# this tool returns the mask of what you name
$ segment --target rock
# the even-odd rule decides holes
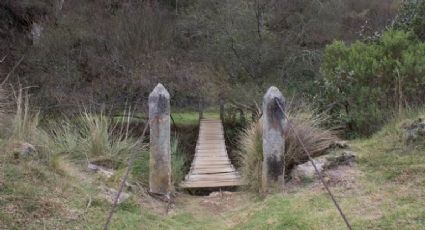
[[[325,170],[333,168],[344,165],[352,166],[355,162],[355,158],[356,156],[354,152],[350,151],[344,151],[334,154],[327,155],[319,157],[313,160],[317,168],[320,173]],[[317,178],[317,174],[313,166],[309,160],[308,162],[298,165],[293,168],[291,173],[291,177],[296,180],[312,180]]]
[[[33,156],[36,154],[36,149],[32,144],[24,142],[20,143],[13,146],[13,151],[14,157],[15,159],[32,157]]]
[[[223,191],[219,192],[213,192],[209,194],[209,197],[213,198],[220,197],[229,197],[233,195],[233,193],[228,191]]]
[[[418,118],[418,119],[409,124],[405,124],[402,126],[406,131],[405,136],[405,140],[407,146],[411,145],[416,142],[422,140],[424,140],[425,136],[425,123],[422,118]]]
[[[346,149],[350,147],[347,141],[336,141],[330,146],[333,148],[337,148]]]
[[[28,143],[21,143],[20,147],[20,151],[21,155],[26,156],[34,155],[36,153],[36,149],[32,144]]]
[[[112,204],[113,204],[116,197],[118,193],[118,191],[112,188],[106,188],[104,189],[105,193],[105,198]],[[118,199],[117,204],[120,204],[124,202],[130,198],[130,194],[125,192],[121,192],[121,193]]]
[[[262,189],[265,193],[273,184],[283,180],[284,172],[284,158],[285,146],[284,131],[286,123],[286,119],[284,114],[285,104],[285,100],[281,92],[276,87],[272,86],[268,90],[264,96],[263,101],[263,114],[262,118],[263,140],[263,153],[262,176]]]
[[[302,180],[313,180],[317,175],[316,171],[310,161],[307,162],[299,165],[298,165],[293,168],[291,172],[291,176],[293,179],[301,181]],[[325,167],[327,160],[323,158],[319,159],[315,159],[313,160],[319,172],[322,172]]]
[[[97,172],[98,171],[98,167],[100,167],[94,164],[90,163],[88,165],[88,170],[92,172]]]
[[[112,170],[110,170],[92,163],[89,163],[88,166],[88,170],[95,173],[98,173],[103,176],[107,178],[111,178],[114,174],[114,171]]]
[[[351,166],[355,163],[356,159],[356,154],[353,152],[348,150],[334,155],[329,155],[325,156],[327,161],[325,165],[325,168],[331,168],[336,167],[342,165],[346,165]]]

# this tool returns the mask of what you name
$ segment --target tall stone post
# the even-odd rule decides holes
[[[262,189],[264,193],[276,182],[283,182],[284,170],[284,152],[285,148],[284,131],[286,123],[285,117],[277,103],[279,103],[282,108],[285,109],[285,100],[282,94],[276,87],[272,86],[268,90],[263,99],[263,103],[262,107],[263,111],[262,119],[263,137],[263,153],[262,176]]]
[[[158,84],[149,96],[149,114],[150,136],[150,143],[149,182],[150,192],[156,194],[165,195],[172,190],[171,179],[171,159],[170,136],[170,96],[168,92],[162,84]]]

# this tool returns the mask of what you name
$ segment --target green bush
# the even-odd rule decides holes
[[[420,42],[414,33],[394,30],[384,33],[379,40],[373,43],[356,42],[350,45],[340,42],[335,42],[326,48],[321,70],[324,77],[324,95],[322,103],[322,108],[327,110],[333,116],[334,120],[344,124],[348,130],[357,134],[370,134],[377,130],[384,122],[393,116],[393,112],[401,113],[403,109],[409,106],[420,105],[425,95],[425,91],[423,87],[425,83],[425,43]]]
[[[408,1],[403,1],[398,14],[393,23],[392,28],[402,30],[411,31],[414,33],[423,41],[425,40],[425,1],[421,0],[406,0]]]

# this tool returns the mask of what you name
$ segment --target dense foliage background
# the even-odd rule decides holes
[[[425,28],[423,22],[425,3],[422,1],[417,3],[405,2],[402,6],[400,13],[391,24],[387,27],[385,32],[378,34],[371,39],[348,44],[338,41],[328,46],[323,57],[322,68],[324,90],[322,107],[334,117],[336,121],[345,126],[353,134],[371,134],[377,131],[388,119],[401,114],[406,109],[411,109],[423,105],[425,77],[425,61],[424,57],[425,51],[425,45],[422,41]]]
[[[30,87],[33,102],[38,105],[43,113],[55,114],[70,113],[82,105],[121,111],[126,105],[133,105],[142,111],[148,94],[157,82],[163,82],[171,93],[174,107],[195,109],[201,97],[207,105],[215,106],[219,97],[229,103],[246,108],[254,107],[261,102],[261,97],[268,86],[275,85],[282,89],[289,100],[310,102],[334,118],[333,126],[341,127],[355,135],[372,133],[388,118],[406,108],[422,104],[424,94],[423,87],[424,20],[425,8],[423,1],[337,0],[315,1],[305,0],[255,0],[241,1],[181,0],[143,0],[102,0],[80,1],[73,0],[21,1],[6,0],[0,3],[0,55],[3,60],[0,66],[0,75],[6,82]]]

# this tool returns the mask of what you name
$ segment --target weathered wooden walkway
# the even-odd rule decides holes
[[[211,119],[202,119],[200,123],[200,130],[194,158],[189,172],[186,176],[184,181],[179,185],[183,188],[202,188],[221,187],[238,186],[242,185],[241,177],[229,160],[225,144],[223,126],[221,120]]]

